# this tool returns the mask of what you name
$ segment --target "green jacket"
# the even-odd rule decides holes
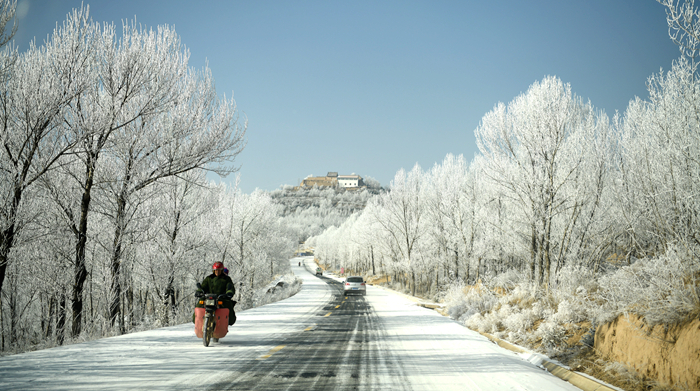
[[[217,277],[213,272],[211,275],[207,276],[204,280],[201,285],[204,293],[228,294],[232,297],[235,293],[235,288],[233,283],[230,277],[222,273]]]

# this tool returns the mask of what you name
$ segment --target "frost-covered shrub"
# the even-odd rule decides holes
[[[551,315],[552,313],[551,309],[549,309],[545,308],[543,304],[540,302],[534,302],[531,308],[532,314],[532,316],[536,318],[537,319],[542,319],[546,317]]]
[[[641,259],[636,262],[600,279],[600,290],[597,295],[603,303],[595,313],[598,322],[607,322],[624,313],[633,312],[643,317],[648,325],[671,324],[700,313],[700,262],[694,254],[682,249],[671,249],[665,254],[657,258]]]
[[[537,285],[526,281],[520,283],[512,289],[512,291],[501,298],[501,303],[512,303],[522,308],[528,308],[534,303],[539,301],[544,293],[540,289]]]
[[[558,273],[555,282],[552,284],[554,289],[562,294],[573,294],[580,286],[590,290],[597,286],[596,281],[596,274],[592,268],[572,264],[570,265],[565,265]]]
[[[569,323],[576,323],[582,321],[584,318],[581,317],[579,312],[578,314],[572,304],[568,300],[564,300],[559,303],[556,313],[549,319],[556,323],[562,324]]]
[[[531,309],[524,309],[517,312],[513,312],[509,315],[503,319],[502,324],[510,331],[523,334],[533,326],[534,322],[538,320],[538,318]]]
[[[486,332],[487,328],[485,324],[484,316],[479,313],[475,313],[466,319],[464,323],[467,327],[478,330],[480,332]]]
[[[510,269],[505,272],[498,274],[491,279],[486,281],[484,284],[492,288],[500,287],[509,290],[511,290],[525,281],[528,277],[521,272],[520,270]]]
[[[282,300],[292,296],[299,292],[302,286],[302,279],[293,275],[285,275],[275,282],[275,284],[264,288],[256,291],[254,297],[255,308],[256,307]],[[239,306],[235,309],[239,310],[246,309]],[[275,285],[279,283],[282,283],[279,285]]]
[[[546,351],[547,353],[551,355],[560,351],[562,346],[565,346],[565,330],[561,325],[553,321],[549,320],[540,324],[533,336],[536,339],[541,339],[542,346]]]
[[[598,305],[591,296],[593,292],[598,291],[599,287],[596,275],[592,269],[576,265],[567,265],[561,269],[552,283],[548,292],[540,291],[541,287],[536,286],[529,289],[538,289],[532,294],[537,296],[538,302],[541,307],[541,319],[548,319],[560,324],[581,322],[592,317],[592,310]]]
[[[480,313],[476,313],[471,316],[467,318],[464,315],[461,319],[465,319],[464,324],[468,327],[478,330],[480,332],[495,334],[499,331],[500,321],[498,316],[494,312],[490,312],[483,315]]]
[[[593,269],[588,267],[584,267],[579,265],[566,265],[561,269],[552,285],[552,293],[556,300],[559,301],[570,298],[572,296],[576,296],[590,292],[596,291],[598,287],[597,277]]]
[[[505,304],[501,305],[496,314],[500,317],[498,318],[504,319],[510,316],[516,311],[517,311],[517,308],[513,308],[510,304]]]
[[[527,333],[525,332],[515,332],[511,331],[506,333],[505,333],[507,337],[507,340],[512,342],[515,343],[519,343],[523,341],[527,341],[529,337]]]
[[[449,316],[460,321],[468,318],[477,313],[484,313],[490,311],[498,302],[496,296],[490,291],[483,289],[468,289],[465,294],[463,283],[458,283],[452,285],[446,292],[444,300]]]

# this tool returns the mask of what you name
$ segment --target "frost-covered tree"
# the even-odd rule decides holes
[[[215,217],[216,205],[216,192],[207,185],[203,170],[193,170],[182,174],[166,178],[155,185],[158,189],[154,197],[150,198],[143,207],[152,218],[149,240],[138,247],[138,261],[134,266],[136,275],[141,276],[141,287],[151,288],[146,290],[152,298],[161,323],[166,325],[177,319],[178,311],[182,302],[189,298],[195,282],[201,279],[198,272],[203,266],[203,256],[210,243],[209,237],[206,233],[211,222]]]
[[[680,58],[667,73],[655,74],[649,78],[649,102],[638,99],[631,101],[621,124],[621,163],[619,169],[624,179],[620,194],[626,196],[620,201],[633,207],[627,218],[637,251],[636,255],[664,253],[670,243],[700,244],[700,223],[698,212],[700,205],[700,162],[698,158],[700,151],[700,136],[696,131],[700,125],[698,106],[700,99],[700,85],[695,77],[692,64],[684,58]]]
[[[379,208],[375,209],[375,219],[382,228],[389,236],[394,247],[398,252],[398,261],[402,267],[400,273],[409,273],[411,281],[411,289],[415,295],[416,283],[416,273],[420,271],[418,265],[420,261],[416,251],[427,234],[426,223],[425,193],[423,172],[417,164],[412,170],[407,173],[403,169],[398,171],[391,183],[391,191],[378,197]]]
[[[82,141],[76,147],[72,156],[80,166],[71,165],[66,167],[69,177],[74,178],[78,191],[67,195],[68,199],[56,199],[66,213],[67,221],[75,237],[74,282],[72,296],[72,335],[80,335],[82,321],[83,289],[87,276],[85,257],[88,223],[95,181],[105,180],[98,173],[114,133],[142,117],[168,109],[176,97],[175,85],[187,72],[187,52],[183,53],[177,35],[170,28],[162,27],[156,32],[139,29],[133,24],[125,24],[121,36],[117,39],[115,26],[106,24],[102,28],[95,23],[95,49],[92,53],[91,69],[93,80],[89,87],[70,102],[67,109],[68,115],[67,130]],[[78,201],[75,208],[67,206]],[[161,64],[170,64],[166,68]]]
[[[234,102],[217,96],[211,72],[206,68],[196,71],[188,67],[188,52],[183,49],[176,32],[166,26],[151,30],[126,23],[118,39],[113,25],[100,25],[88,20],[88,12],[86,8],[73,12],[42,48],[32,44],[27,52],[20,56],[2,90],[3,141],[2,158],[4,185],[2,228],[0,252],[0,289],[15,232],[23,192],[53,167],[57,167],[57,174],[44,182],[72,233],[74,246],[72,307],[72,334],[79,335],[82,323],[83,289],[87,276],[85,260],[90,218],[93,209],[112,222],[111,256],[112,288],[111,318],[113,322],[119,320],[121,289],[120,267],[125,235],[131,235],[128,226],[145,197],[144,191],[159,180],[197,169],[215,170],[223,175],[236,169],[231,163],[244,146],[245,123],[239,123]],[[101,198],[99,205],[93,208],[96,196]]]
[[[519,234],[530,251],[529,264],[530,276],[541,283],[550,281],[551,266],[556,255],[562,253],[566,245],[565,228],[557,227],[557,218],[564,218],[563,227],[575,224],[577,203],[570,195],[575,189],[576,178],[580,175],[587,150],[586,143],[593,140],[583,136],[595,137],[596,129],[607,124],[607,118],[598,115],[589,103],[585,104],[571,92],[570,86],[553,77],[547,77],[540,82],[535,83],[524,93],[507,105],[500,103],[490,112],[485,115],[476,131],[477,142],[486,162],[485,173],[493,181],[506,190],[505,195],[520,208],[525,215],[519,226]]]
[[[230,277],[237,283],[238,296],[243,305],[252,306],[253,291],[262,281],[266,281],[283,270],[279,263],[284,260],[286,255],[292,253],[296,244],[284,236],[284,227],[279,224],[278,207],[267,192],[257,191],[246,195],[236,188],[229,189],[221,185],[218,190],[219,194],[219,207],[216,217],[212,223],[212,241],[213,248],[211,262],[220,261],[228,267]]]
[[[0,0],[0,47],[5,47],[13,37],[17,30],[18,26],[16,18],[15,20],[17,0]],[[13,65],[16,58],[16,52],[14,48],[6,48],[0,53],[0,80],[5,78]],[[13,21],[12,28],[8,31],[10,21]]]
[[[22,222],[18,221],[25,191],[50,170],[66,153],[70,152],[81,139],[65,132],[65,123],[68,119],[67,106],[93,82],[90,70],[91,55],[95,49],[95,26],[87,20],[87,11],[73,11],[63,25],[55,29],[50,39],[40,48],[33,41],[26,52],[19,55],[16,62],[8,71],[7,76],[0,88],[0,140],[2,144],[0,162],[0,291],[3,285],[10,253]]]
[[[700,54],[700,12],[695,6],[695,0],[656,0],[661,4],[666,7],[667,22],[669,27],[669,35],[673,42],[678,45],[682,55],[690,60],[691,67],[696,71],[697,67],[696,57]]]
[[[118,133],[114,133],[108,149],[110,154],[109,171],[105,180],[108,185],[107,191],[112,199],[113,242],[112,255],[112,291],[114,295],[111,307],[113,321],[120,315],[120,263],[124,232],[128,225],[129,207],[134,204],[131,200],[139,192],[163,178],[181,174],[194,169],[212,169],[223,174],[232,170],[231,163],[244,146],[245,127],[238,123],[234,103],[226,100],[220,100],[216,94],[213,80],[209,69],[199,72],[191,71],[178,80],[173,87],[176,98],[161,111],[142,116],[121,128]],[[161,81],[153,75],[154,89]],[[219,165],[228,162],[228,166]]]
[[[475,239],[477,222],[476,217],[477,201],[479,189],[475,181],[467,163],[463,156],[447,155],[441,164],[436,164],[429,174],[430,184],[427,188],[428,198],[427,205],[430,222],[429,226],[432,237],[437,246],[433,247],[442,259],[443,268],[448,272],[451,279],[469,279],[469,261],[471,257]]]

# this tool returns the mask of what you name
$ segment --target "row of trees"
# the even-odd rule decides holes
[[[605,237],[610,225],[606,199],[611,197],[609,183],[612,160],[611,131],[607,117],[573,94],[568,86],[552,76],[537,83],[508,105],[500,104],[485,116],[476,133],[481,153],[469,165],[464,158],[448,155],[443,162],[426,172],[416,165],[410,172],[398,171],[391,185],[391,191],[372,199],[361,215],[315,239],[318,254],[323,259],[365,272],[380,265],[382,272],[393,275],[415,293],[437,292],[447,283],[457,279],[472,283],[484,272],[518,268],[540,283],[549,283],[558,269],[568,262],[581,262],[594,266],[601,258],[615,251],[614,242],[597,242],[594,238]]]
[[[499,103],[485,115],[475,132],[480,152],[469,164],[463,157],[449,156],[426,172],[417,166],[410,171],[399,170],[391,185],[391,191],[371,199],[363,212],[348,219],[344,224],[310,240],[322,262],[363,273],[391,275],[414,294],[438,294],[456,280],[472,285],[486,274],[492,276],[513,268],[536,284],[548,289],[557,285],[559,272],[566,266],[584,267],[599,273],[614,264],[629,264],[638,258],[661,256],[671,250],[687,264],[699,264],[700,226],[698,219],[700,187],[700,84],[695,59],[699,31],[681,23],[691,19],[679,15],[693,11],[692,2],[683,6],[668,0],[668,18],[672,36],[686,51],[668,70],[651,76],[648,81],[649,100],[633,99],[624,114],[610,118],[571,92],[571,87],[555,77],[545,77],[508,104]]]
[[[234,171],[233,161],[245,145],[246,121],[240,122],[234,101],[218,97],[210,69],[195,70],[188,65],[189,54],[173,29],[163,25],[153,31],[127,22],[118,35],[115,25],[93,23],[86,8],[73,11],[41,46],[32,43],[27,51],[19,54],[11,47],[5,48],[1,55],[4,72],[0,89],[0,276],[2,349],[12,349],[19,343],[55,336],[62,343],[65,328],[74,339],[89,332],[123,333],[149,319],[166,324],[192,306],[189,298],[195,280],[201,279],[214,260],[221,260],[231,267],[234,279],[241,282],[242,302],[252,295],[252,289],[280,271],[279,261],[294,248],[274,219],[276,209],[270,197],[258,192],[247,196],[234,189],[206,184],[206,170],[224,175]],[[5,15],[14,15],[14,2],[3,1]]]

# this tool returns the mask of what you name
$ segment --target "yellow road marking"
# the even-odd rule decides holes
[[[330,312],[323,317],[327,317],[331,315],[333,313],[331,312]]]
[[[336,309],[340,307],[342,305],[338,305],[335,307]]]
[[[303,330],[306,331],[310,331],[314,329],[316,329],[314,328],[318,325],[315,324],[311,326],[310,326]]]
[[[275,353],[279,351],[285,347],[287,345],[280,345],[272,349],[268,352],[269,353],[258,358],[258,360],[262,360],[266,359],[270,357]]]

